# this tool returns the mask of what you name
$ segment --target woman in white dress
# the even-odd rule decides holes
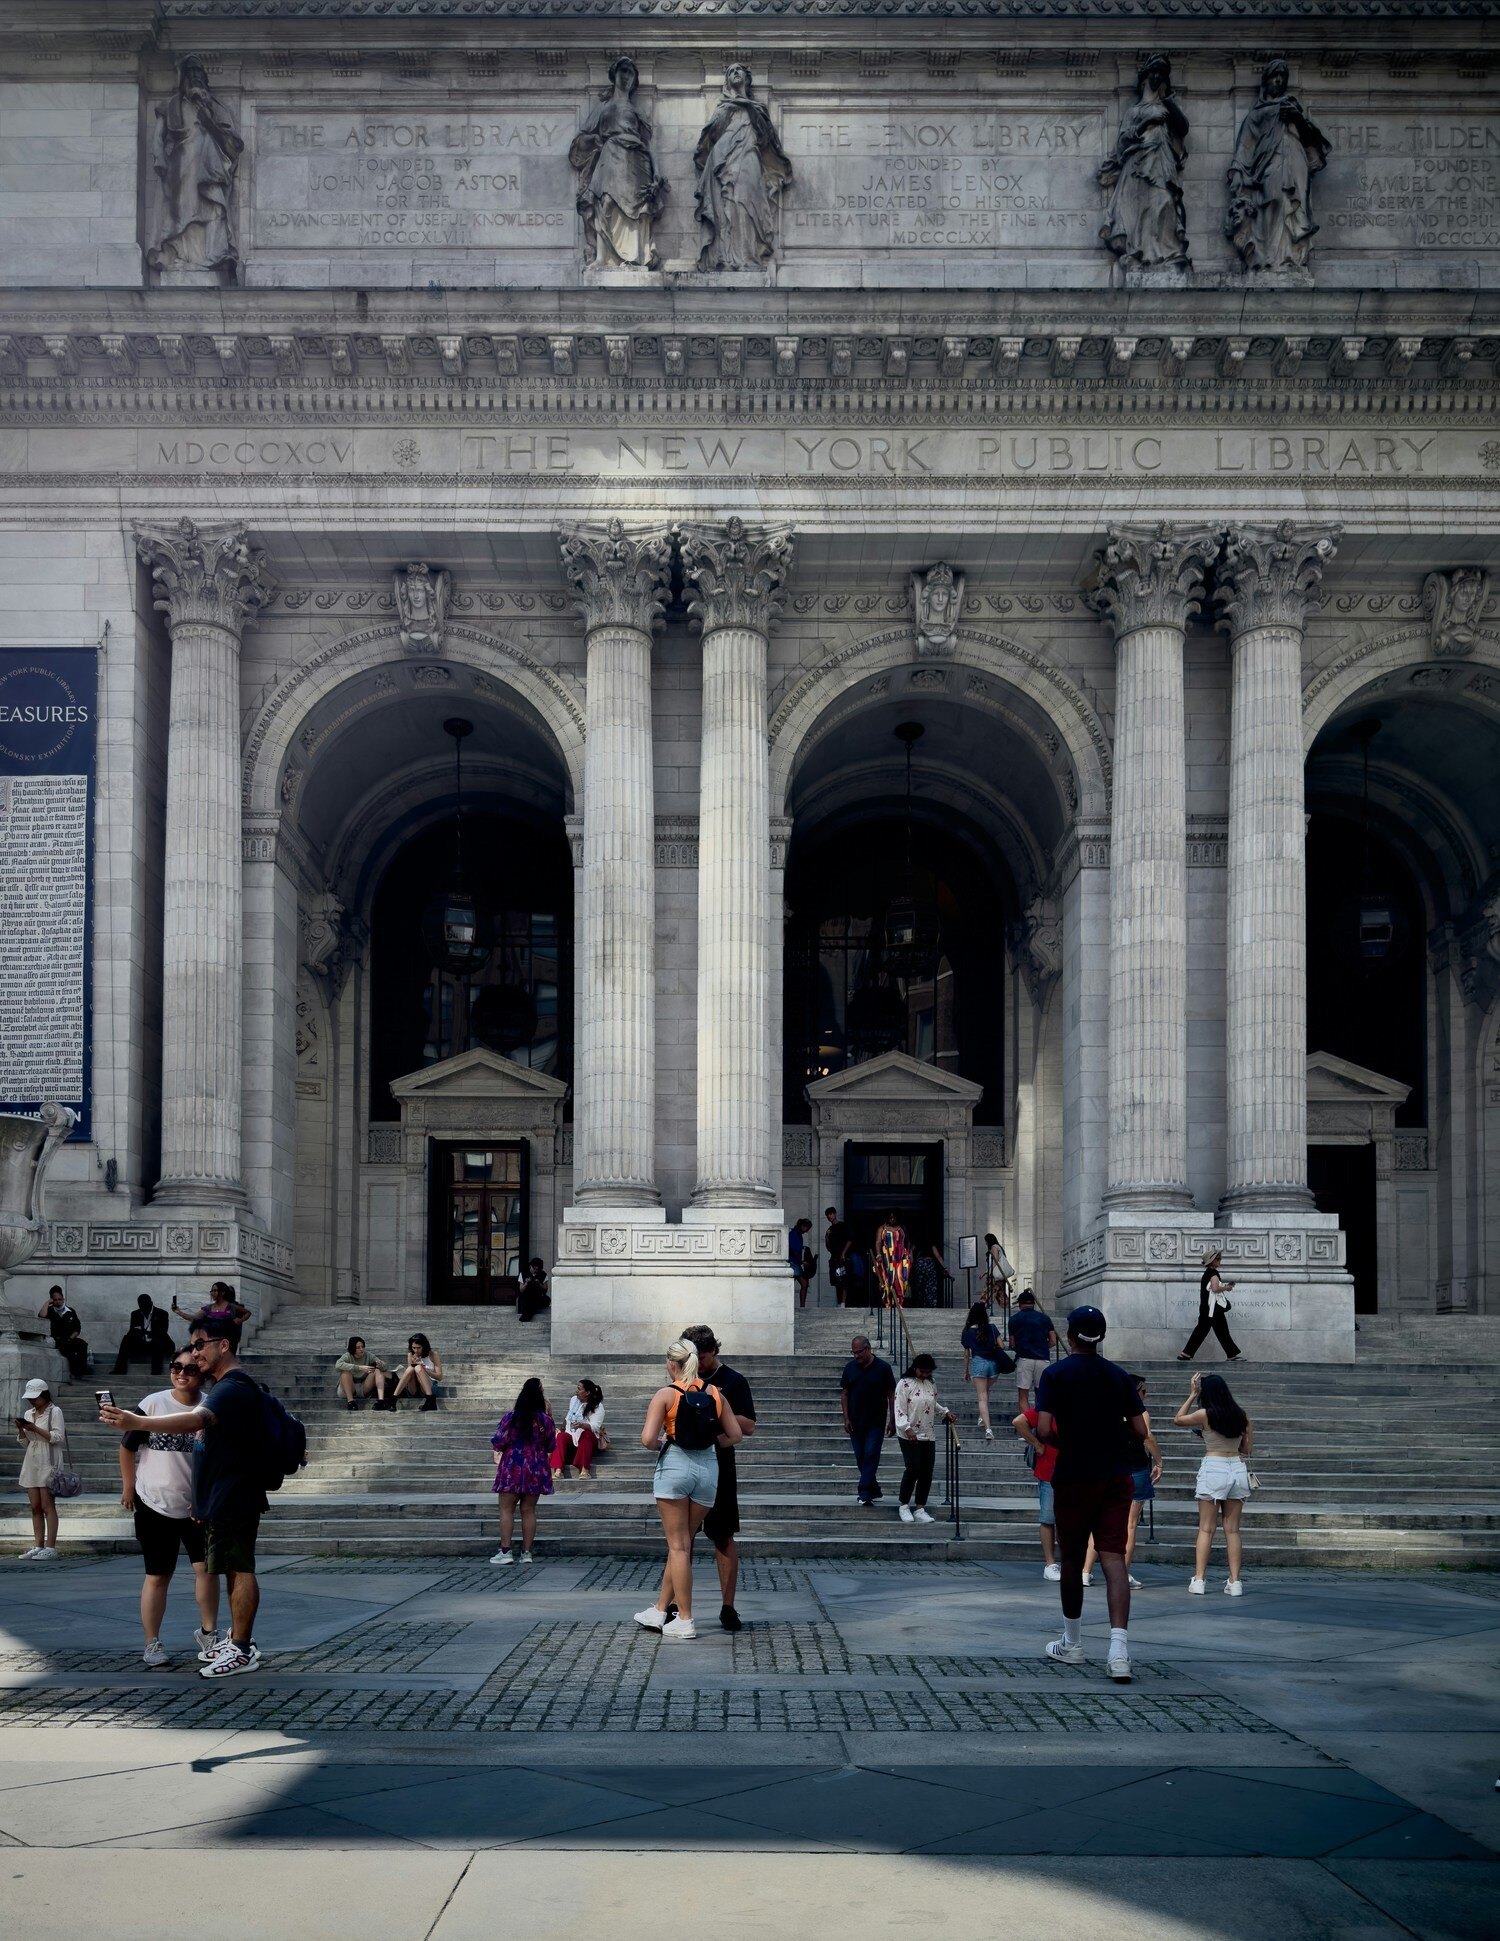
[[[51,1561],[57,1558],[58,1510],[49,1482],[61,1459],[65,1445],[65,1426],[61,1410],[52,1402],[46,1381],[34,1377],[24,1386],[23,1399],[28,1405],[24,1414],[15,1418],[17,1441],[25,1448],[18,1480],[28,1495],[35,1541],[33,1549],[23,1555],[23,1561]]]

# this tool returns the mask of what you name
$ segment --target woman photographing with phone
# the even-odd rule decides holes
[[[53,1403],[47,1383],[39,1377],[26,1382],[21,1399],[28,1405],[24,1414],[15,1418],[17,1439],[24,1449],[18,1481],[28,1496],[35,1542],[32,1550],[23,1554],[22,1561],[54,1561],[57,1557],[58,1510],[50,1483],[66,1452],[66,1432],[62,1411]]]
[[[1223,1378],[1214,1374],[1193,1375],[1189,1395],[1174,1417],[1175,1424],[1201,1433],[1205,1449],[1195,1486],[1199,1518],[1196,1540],[1195,1574],[1189,1585],[1190,1594],[1203,1595],[1216,1523],[1222,1516],[1229,1574],[1223,1590],[1230,1596],[1241,1596],[1242,1545],[1241,1518],[1252,1487],[1245,1459],[1253,1451],[1253,1427]]]

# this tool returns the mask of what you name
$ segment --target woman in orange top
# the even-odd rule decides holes
[[[698,1356],[692,1344],[679,1339],[666,1353],[666,1383],[651,1398],[641,1436],[642,1446],[660,1450],[654,1478],[654,1493],[668,1549],[667,1568],[657,1603],[636,1614],[635,1622],[677,1642],[697,1637],[692,1617],[692,1542],[718,1492],[718,1445],[733,1446],[744,1436],[735,1413],[725,1406],[721,1392],[698,1379]],[[677,1616],[669,1616],[670,1605],[676,1602]]]

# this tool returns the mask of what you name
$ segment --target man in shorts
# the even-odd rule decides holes
[[[171,1582],[180,1550],[185,1552],[194,1571],[194,1590],[200,1621],[194,1638],[200,1662],[210,1663],[218,1644],[219,1579],[205,1570],[203,1528],[192,1520],[193,1464],[196,1438],[192,1433],[129,1430],[120,1441],[121,1506],[132,1513],[145,1568],[139,1609],[145,1638],[143,1663],[157,1669],[172,1662],[159,1639]],[[170,1362],[170,1389],[147,1394],[135,1413],[151,1419],[197,1409],[203,1376],[191,1351],[183,1351]]]
[[[717,1495],[700,1528],[713,1544],[721,1590],[720,1626],[734,1633],[744,1628],[735,1606],[739,1561],[736,1537],[739,1529],[736,1450],[721,1438],[716,1445],[719,1469]],[[692,1343],[699,1355],[699,1378],[719,1390],[727,1407],[736,1417],[745,1439],[755,1433],[756,1413],[750,1386],[745,1377],[720,1360],[719,1343],[711,1328],[701,1325],[684,1329],[682,1338]]]
[[[1010,1318],[1008,1332],[1011,1349],[1016,1359],[1015,1377],[1018,1391],[1018,1409],[1025,1411],[1056,1346],[1056,1333],[1050,1318],[1037,1307],[1033,1290],[1026,1288],[1018,1295],[1015,1309]]]
[[[1133,1436],[1143,1441],[1150,1431],[1130,1375],[1098,1353],[1106,1332],[1105,1316],[1095,1307],[1083,1306],[1071,1311],[1067,1324],[1070,1355],[1044,1369],[1038,1386],[1035,1436],[1058,1450],[1053,1486],[1064,1635],[1046,1645],[1046,1656],[1069,1665],[1085,1663],[1082,1628],[1084,1562],[1091,1537],[1106,1581],[1110,1627],[1108,1673],[1118,1683],[1132,1678],[1127,1635],[1130,1601],[1126,1548],[1133,1489]]]
[[[233,1320],[212,1318],[191,1325],[191,1354],[200,1369],[206,1392],[194,1409],[153,1418],[111,1407],[101,1410],[101,1419],[111,1427],[167,1434],[202,1433],[195,1454],[192,1515],[203,1526],[205,1569],[228,1580],[232,1630],[200,1675],[211,1680],[260,1669],[261,1659],[252,1637],[260,1597],[255,1572],[255,1546],[260,1518],[267,1506],[260,1475],[260,1454],[265,1435],[265,1418],[259,1390],[237,1361],[239,1330]]]

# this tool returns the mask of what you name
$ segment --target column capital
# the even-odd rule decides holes
[[[696,591],[687,604],[689,616],[706,634],[723,627],[746,627],[766,635],[780,615],[794,559],[794,538],[789,528],[751,529],[733,515],[721,527],[683,527],[679,536],[685,578]]]
[[[173,632],[183,623],[218,626],[238,636],[246,623],[268,603],[275,591],[275,583],[267,571],[264,552],[250,546],[246,529],[239,525],[200,527],[186,517],[169,527],[134,527],[137,554],[151,570],[155,586],[154,607],[167,615]]]
[[[564,530],[558,534],[563,573],[588,632],[605,625],[625,626],[648,634],[661,625],[663,609],[669,592],[671,537],[667,531],[631,533],[617,517],[604,526]]]
[[[1301,527],[1289,520],[1270,526],[1234,526],[1224,531],[1214,595],[1218,626],[1235,637],[1259,627],[1278,626],[1302,631],[1309,597],[1320,582],[1324,568],[1332,560],[1343,532],[1340,527]]]
[[[1218,549],[1217,536],[1205,529],[1181,530],[1165,523],[1149,527],[1107,528],[1106,543],[1096,553],[1096,572],[1083,597],[1092,611],[1103,621],[1117,641],[1138,628],[1167,625],[1182,629],[1203,604],[1205,574]]]

